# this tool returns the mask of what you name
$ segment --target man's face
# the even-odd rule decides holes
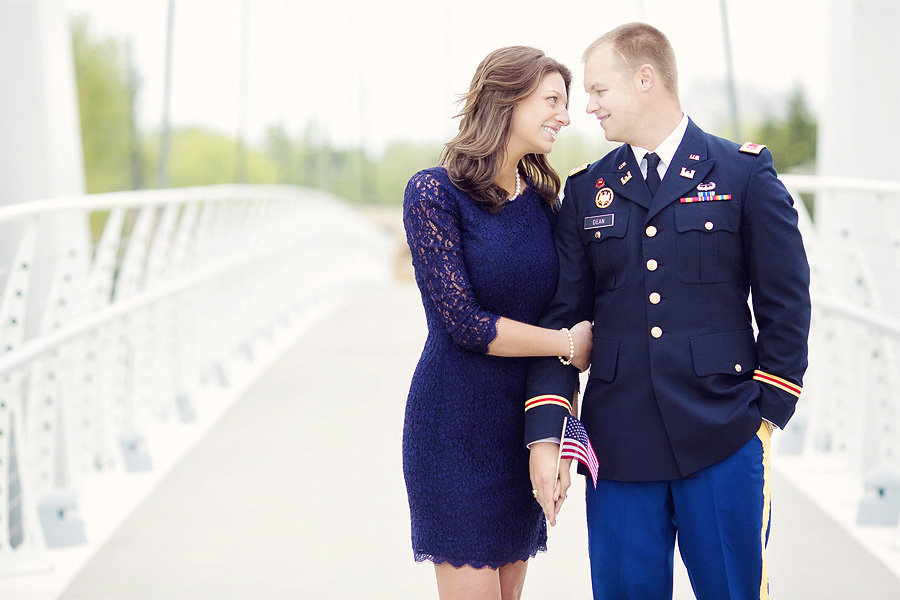
[[[622,56],[609,45],[604,45],[595,50],[586,60],[584,70],[584,85],[589,97],[586,113],[595,115],[599,119],[607,140],[617,142],[632,143],[635,133],[639,129],[641,112],[641,83],[637,70],[630,69]]]

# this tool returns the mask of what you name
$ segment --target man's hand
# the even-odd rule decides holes
[[[592,323],[588,321],[581,321],[571,327],[570,332],[574,342],[575,351],[574,356],[571,362],[580,372],[584,371],[590,366],[592,355],[593,338]]]
[[[557,516],[566,497],[567,491],[571,483],[569,472],[570,460],[561,461],[559,477],[556,472],[559,449],[559,445],[552,442],[538,442],[531,445],[530,450],[530,474],[532,485],[532,489],[536,491],[535,499],[541,506],[547,519],[551,526],[555,526]]]

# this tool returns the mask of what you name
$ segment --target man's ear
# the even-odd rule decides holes
[[[641,91],[649,91],[654,85],[656,76],[654,67],[649,64],[644,64],[639,69],[637,73],[639,80]]]

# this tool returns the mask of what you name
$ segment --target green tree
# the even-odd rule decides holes
[[[385,149],[380,158],[374,166],[374,200],[382,204],[400,204],[408,181],[412,175],[420,170],[437,164],[442,147],[440,143],[419,143],[404,141],[397,141],[389,144]]]
[[[554,148],[549,157],[550,164],[558,173],[563,184],[568,173],[574,168],[582,164],[596,161],[616,146],[605,140],[600,132],[600,138],[596,140],[573,134],[563,129],[558,139],[554,144]]]
[[[186,128],[172,131],[171,138],[169,187],[180,187],[221,184],[234,182],[237,148],[234,138],[215,132],[199,128]],[[247,169],[247,184],[271,184],[281,182],[278,165],[269,154],[248,147],[246,151]],[[147,158],[150,173],[155,174],[150,183],[155,185],[156,165],[159,159],[159,150],[156,142],[157,136],[150,136],[144,154]]]
[[[130,116],[131,89],[120,43],[112,38],[96,39],[91,33],[88,19],[83,16],[75,19],[71,26],[79,108],[84,166],[87,192],[91,193],[130,189],[132,178],[131,163],[133,146],[136,142],[132,136]]]
[[[788,109],[785,117],[780,119],[769,116],[758,129],[756,139],[761,143],[766,144],[773,154],[776,169],[780,172],[787,172],[809,166],[815,162],[817,138],[817,123],[808,106],[802,89],[798,85],[788,99]]]
[[[333,190],[335,177],[333,169],[340,166],[341,161],[335,158],[333,149],[321,134],[318,122],[309,122],[299,137],[293,138],[281,127],[270,127],[265,133],[262,147],[264,152],[277,169],[280,182],[329,190]]]
[[[283,126],[273,126],[268,128],[264,135],[263,150],[269,157],[277,171],[279,183],[294,183],[294,169],[293,158],[295,150],[292,142]]]

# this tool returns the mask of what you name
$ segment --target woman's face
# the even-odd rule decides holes
[[[561,128],[569,124],[566,88],[562,75],[557,72],[551,72],[544,76],[536,90],[529,96],[517,104],[513,111],[508,154],[513,157],[532,153],[539,154],[547,154],[552,150],[553,144]]]

